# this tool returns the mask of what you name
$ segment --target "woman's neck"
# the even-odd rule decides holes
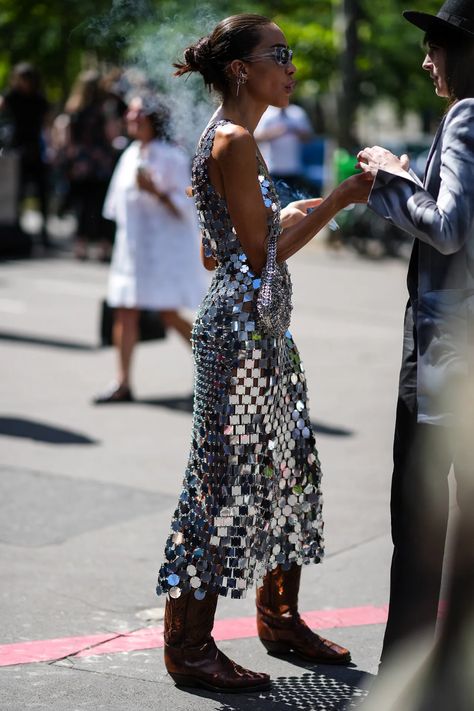
[[[252,134],[253,134],[258,123],[267,107],[260,105],[251,105],[244,102],[238,102],[232,98],[224,101],[214,114],[212,120],[228,119],[235,123],[244,127]]]
[[[146,140],[148,141],[139,140],[138,143],[138,151],[141,157],[148,156],[150,143],[152,141]]]

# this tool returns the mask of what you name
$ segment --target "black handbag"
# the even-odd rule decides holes
[[[166,330],[160,318],[158,311],[141,309],[140,313],[139,324],[139,341],[159,340],[166,338]],[[112,334],[115,308],[109,306],[105,300],[103,300],[101,306],[100,337],[101,346],[104,347],[113,345],[113,339]]]

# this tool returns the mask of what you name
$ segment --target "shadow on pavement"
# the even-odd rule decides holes
[[[100,350],[98,346],[85,343],[64,340],[53,338],[45,338],[43,337],[4,331],[0,331],[0,341],[4,341],[29,345],[42,346],[68,350],[87,351],[95,351]]]
[[[279,677],[273,680],[271,690],[258,694],[234,695],[231,700],[230,695],[213,694],[200,691],[183,690],[200,697],[219,699],[219,711],[289,711],[293,710],[310,711],[348,711],[360,707],[368,693],[364,687],[373,675],[365,673],[359,670],[343,667],[322,672],[319,666],[317,671],[308,671],[301,676]]]
[[[346,428],[335,426],[328,425],[321,422],[311,422],[311,426],[313,430],[316,434],[320,434],[330,436],[346,437],[353,436],[353,431]]]
[[[140,399],[135,400],[136,403],[160,407],[171,410],[184,412],[188,413],[192,413],[193,409],[193,395],[192,393],[186,396],[173,396],[160,398]]]
[[[142,398],[134,400],[137,403],[160,407],[167,409],[189,413],[193,412],[193,393],[186,396],[174,396],[159,398]],[[329,425],[321,422],[311,422],[312,429],[315,433],[329,436],[346,437],[353,436],[353,431],[342,427]]]
[[[65,429],[22,418],[10,417],[0,417],[0,435],[29,439],[41,442],[53,444],[97,445],[98,441],[84,435]]]

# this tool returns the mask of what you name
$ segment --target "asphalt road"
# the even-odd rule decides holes
[[[293,331],[306,367],[320,456],[323,464],[327,555],[324,565],[305,567],[300,598],[301,610],[328,614],[325,635],[351,648],[354,662],[350,668],[313,667],[270,657],[254,636],[238,638],[231,620],[254,616],[253,594],[241,602],[222,599],[217,610],[223,633],[222,648],[240,663],[273,674],[274,689],[256,698],[198,694],[177,690],[164,670],[161,648],[146,649],[142,634],[159,634],[163,600],[154,596],[155,578],[184,469],[190,439],[192,363],[186,346],[172,333],[165,341],[140,345],[135,364],[136,403],[95,408],[90,398],[114,377],[114,355],[111,349],[98,350],[98,316],[107,276],[107,265],[76,262],[67,256],[0,263],[1,408],[0,413],[0,532],[1,596],[0,689],[2,711],[100,709],[115,711],[172,709],[176,711],[244,709],[278,711],[355,708],[364,695],[363,684],[376,672],[383,630],[379,611],[387,602],[390,549],[388,506],[392,434],[401,340],[406,264],[400,261],[363,261],[344,249],[336,253],[312,245],[291,259],[295,301]],[[99,648],[105,638],[114,638],[115,648]],[[33,660],[42,649],[46,661]],[[140,631],[131,641],[126,633]]]

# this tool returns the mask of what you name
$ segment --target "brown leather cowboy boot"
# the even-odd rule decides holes
[[[322,637],[311,630],[301,618],[297,609],[301,570],[301,566],[293,564],[289,571],[283,571],[280,565],[274,570],[267,573],[261,587],[257,589],[257,625],[259,638],[270,654],[286,654],[290,652],[307,661],[326,664],[345,664],[351,661],[350,651]]]
[[[270,677],[266,674],[253,672],[243,668],[236,664],[218,649],[211,635],[218,595],[208,593],[202,602],[195,599],[193,592],[181,595],[178,599],[166,599],[164,626],[164,657],[166,669],[175,682],[177,686],[201,687],[218,692],[233,693],[259,691],[270,688]]]

